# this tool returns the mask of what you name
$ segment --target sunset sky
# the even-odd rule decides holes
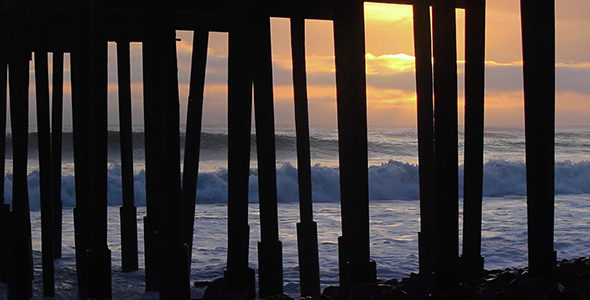
[[[365,7],[366,25],[366,45],[368,112],[370,126],[414,127],[416,120],[412,19],[411,6],[367,3]],[[523,124],[522,68],[520,34],[520,0],[487,0],[486,72],[486,126],[519,126]],[[558,126],[590,125],[590,35],[586,33],[590,28],[590,1],[584,0],[556,1],[556,103],[556,121]],[[306,42],[310,123],[332,125],[336,124],[336,110],[332,23],[325,21],[306,21]],[[289,24],[289,19],[272,18],[273,65],[276,124],[292,124],[294,119]],[[227,117],[227,33],[211,33],[209,43],[203,124],[225,124]],[[192,33],[179,31],[177,35],[181,40],[178,44],[179,76],[182,113],[181,117],[185,119],[192,41]],[[132,68],[134,123],[142,124],[141,44],[132,44]],[[116,48],[111,43],[109,69],[109,123],[117,123]],[[457,9],[457,15],[460,104],[463,100],[463,77],[462,73],[464,17],[463,11]],[[459,118],[462,123],[463,114],[460,108]],[[70,117],[66,107],[66,121]]]

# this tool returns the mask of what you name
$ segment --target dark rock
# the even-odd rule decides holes
[[[208,286],[203,295],[202,300],[241,300],[245,299],[235,293],[231,291],[225,279],[224,278],[220,278],[215,280],[210,284]]]

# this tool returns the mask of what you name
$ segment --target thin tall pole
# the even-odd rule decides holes
[[[341,204],[342,216],[342,235],[339,239],[339,251],[340,283],[344,286],[350,286],[362,283],[376,282],[376,264],[370,258],[368,180],[367,125],[367,109],[365,63],[364,9],[362,0],[345,0],[338,3],[334,8],[334,32],[337,98],[339,150]]]
[[[431,40],[430,5],[423,0],[416,0],[413,6],[414,38],[416,78],[417,102],[417,120],[419,171],[420,193],[420,221],[419,244],[419,267],[420,273],[427,274],[435,271],[435,237],[436,224],[435,201],[435,183],[434,172],[435,168],[434,153],[433,84]]]
[[[231,0],[229,4],[230,22],[229,20],[228,54],[228,238],[227,267],[224,272],[224,276],[233,292],[246,293],[249,298],[255,298],[255,271],[248,267],[249,241],[248,208],[248,197],[252,100],[252,76],[250,62],[251,56],[250,25],[249,14],[251,1]]]
[[[313,221],[310,143],[307,86],[305,52],[305,19],[301,17],[291,17],[291,42],[293,69],[293,83],[295,107],[295,119],[297,143],[297,157],[300,216],[301,221],[297,225],[297,236],[301,297],[312,296],[320,294],[319,262],[317,230],[317,223]]]
[[[256,66],[253,70],[254,80],[254,94],[258,173],[261,240],[258,242],[259,266],[259,297],[283,294],[282,243],[279,239],[276,175],[276,164],[274,114],[274,97],[273,93],[270,20],[267,1],[255,1],[253,25],[253,39],[257,45],[254,55]]]
[[[35,75],[36,97],[36,107],[38,134],[39,175],[41,214],[42,252],[43,278],[43,293],[45,297],[54,297],[55,293],[54,263],[53,210],[51,175],[51,158],[49,104],[48,62],[46,50],[40,47],[35,50]]]
[[[435,170],[436,228],[436,257],[437,293],[442,294],[452,294],[456,292],[458,287],[458,231],[458,173],[457,86],[456,41],[455,6],[455,1],[446,0],[435,2],[432,6],[434,73],[435,124],[435,156],[436,166]]]
[[[0,151],[1,157],[5,157],[6,153],[5,149],[6,143],[7,87],[7,70],[8,58],[7,47],[8,43],[4,32],[6,27],[3,19],[0,23],[0,36],[1,40],[0,53]],[[7,240],[10,233],[11,214],[10,209],[10,205],[5,202],[4,194],[5,190],[4,186],[5,170],[5,159],[1,159],[0,164],[2,179],[0,183],[0,282],[7,282],[7,261],[8,257],[7,246],[8,248]]]
[[[108,145],[107,138],[108,129],[107,120],[107,96],[108,92],[107,73],[108,56],[107,51],[106,26],[107,6],[99,0],[90,0],[89,31],[89,119],[88,134],[92,137],[89,141],[89,187],[90,191],[89,204],[89,249],[87,253],[87,268],[88,298],[107,299],[112,298],[111,273],[111,254],[107,244],[107,149]]]
[[[52,177],[53,208],[54,234],[54,258],[60,258],[62,255],[62,201],[61,197],[62,159],[62,144],[63,110],[63,79],[64,57],[63,51],[53,51],[53,58],[52,108],[51,127]]]
[[[159,260],[158,271],[158,290],[161,299],[190,299],[188,257],[188,250],[183,241],[180,165],[179,117],[179,99],[177,69],[176,42],[173,13],[169,6],[164,5],[158,1],[147,1],[147,13],[149,21],[146,25],[146,33],[144,37],[143,52],[144,71],[150,76],[144,78],[144,86],[155,86],[145,96],[146,110],[150,110],[145,122],[150,122],[150,143],[152,154],[151,159],[157,159],[150,165],[156,169],[148,169],[155,177],[157,184],[154,188],[159,189],[161,197],[157,199],[159,209],[156,213],[158,230],[156,246],[157,255]],[[146,127],[146,139],[148,134]]]
[[[122,272],[130,272],[138,270],[137,216],[137,210],[134,201],[133,148],[132,125],[131,92],[130,53],[130,45],[129,41],[117,41],[118,92],[119,96],[120,149],[121,153],[122,200],[123,204],[120,209],[121,221],[121,240]]]
[[[189,269],[191,264],[195,211],[197,191],[197,180],[199,168],[200,145],[204,95],[205,76],[206,72],[207,52],[209,32],[205,30],[195,30],[193,36],[193,51],[192,56],[190,85],[187,114],[185,141],[183,181],[182,188],[183,220],[184,243],[188,245],[189,251]]]
[[[87,252],[89,245],[89,200],[90,195],[89,188],[89,142],[90,136],[88,135],[89,129],[88,119],[89,111],[89,66],[88,17],[89,5],[88,1],[79,1],[75,8],[74,21],[75,27],[71,56],[72,106],[72,113],[74,160],[76,206],[74,210],[74,220],[76,263],[78,287],[78,296],[86,299],[88,295],[87,272]]]
[[[465,18],[466,31],[465,36],[465,143],[464,166],[464,196],[463,249],[461,257],[464,275],[472,277],[479,277],[484,270],[484,260],[481,253],[482,191],[483,182],[484,118],[485,36],[485,0],[466,1]]]
[[[9,72],[11,123],[13,147],[13,184],[12,219],[11,232],[8,238],[8,299],[29,299],[32,295],[32,252],[27,173],[28,143],[28,121],[29,107],[28,103],[29,87],[29,66],[30,54],[27,42],[25,25],[17,20],[24,20],[24,10],[18,3],[14,9],[12,22],[15,26],[10,34]]]
[[[531,276],[549,278],[553,276],[556,262],[556,253],[553,247],[554,215],[554,168],[555,86],[555,0],[545,0],[539,1],[521,0],[521,9],[525,110],[526,161],[527,179],[527,185],[529,265]]]

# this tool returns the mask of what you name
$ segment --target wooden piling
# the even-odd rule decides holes
[[[554,213],[554,169],[555,87],[555,0],[534,1],[521,0],[521,12],[522,34],[524,87],[526,154],[528,234],[529,261],[530,275],[538,277],[549,278],[553,277],[556,261],[556,253],[553,247]]]
[[[430,6],[425,0],[416,0],[413,6],[414,38],[417,102],[417,124],[419,171],[420,195],[420,231],[418,235],[419,239],[419,272],[425,274],[434,272],[436,260],[435,249],[436,230],[435,195],[435,177],[434,144],[433,83],[431,41]]]
[[[484,272],[484,259],[481,255],[482,201],[484,151],[484,134],[485,46],[485,0],[476,1],[467,1],[465,11],[465,121],[464,164],[463,245],[461,260],[462,272],[464,276],[479,278]]]
[[[133,154],[132,119],[131,98],[130,50],[130,41],[117,41],[118,92],[119,110],[121,165],[122,189],[122,200],[123,204],[120,210],[121,236],[121,246],[122,272],[132,272],[138,270],[138,262],[137,221],[137,209],[134,202],[134,187]]]
[[[434,87],[435,115],[440,117],[435,117],[435,159],[436,163],[435,174],[436,224],[436,261],[437,293],[443,295],[456,293],[458,286],[458,208],[458,176],[457,83],[455,1],[445,0],[434,3],[432,7],[434,70]]]
[[[8,273],[7,277],[8,299],[28,299],[32,297],[32,274],[33,270],[32,261],[31,227],[30,222],[27,174],[28,143],[29,85],[29,69],[30,51],[28,43],[26,25],[22,22],[26,19],[23,7],[24,3],[19,3],[13,6],[12,18],[10,22],[15,27],[11,28],[9,42],[9,78],[11,121],[13,151],[13,174],[12,217],[11,232],[8,238]]]
[[[341,202],[342,226],[342,235],[339,239],[339,251],[340,285],[349,286],[361,283],[376,282],[376,266],[374,261],[370,260],[368,183],[367,124],[367,109],[365,63],[364,12],[362,0],[345,0],[338,3],[334,8],[334,32],[337,99]]]
[[[7,74],[8,57],[7,48],[8,42],[6,37],[4,19],[0,23],[0,109],[0,154],[5,157],[6,139],[7,93]],[[10,209],[10,205],[5,202],[4,194],[5,190],[4,184],[5,174],[5,158],[0,163],[0,167],[2,178],[0,185],[0,282],[7,282],[7,246],[8,248],[7,240],[10,233],[11,214]]]
[[[89,199],[89,249],[87,253],[87,271],[88,297],[98,299],[108,299],[112,298],[111,275],[111,254],[107,244],[107,166],[108,146],[107,142],[108,126],[107,95],[108,91],[107,74],[107,65],[108,57],[107,50],[106,27],[107,6],[101,0],[90,0],[89,25],[89,83],[88,96],[89,103],[88,134],[92,137],[89,141],[89,188],[90,194]]]
[[[156,123],[157,118],[154,114],[158,113],[159,107],[154,103],[157,101],[159,90],[157,83],[160,79],[158,75],[159,70],[155,64],[149,63],[153,58],[156,62],[158,54],[153,52],[157,51],[150,45],[148,37],[148,43],[143,42],[142,49],[143,54],[144,106],[144,133],[145,161],[146,171],[145,175],[146,187],[146,215],[144,219],[145,284],[146,286],[146,291],[158,291],[158,273],[159,263],[157,249],[157,243],[158,221],[157,214],[160,209],[160,199],[164,196],[160,180],[157,175],[163,172],[157,162],[158,158],[162,156],[157,147],[158,139],[156,134],[159,124]],[[146,31],[154,29],[146,25]]]
[[[46,297],[54,297],[55,293],[54,258],[54,250],[53,209],[51,175],[51,145],[50,128],[49,89],[48,66],[47,52],[44,48],[44,44],[39,36],[37,46],[35,52],[35,79],[36,101],[37,129],[38,154],[39,158],[39,177],[40,193],[41,215],[42,262],[43,272],[43,295]]]
[[[250,153],[251,120],[252,108],[252,75],[250,63],[252,51],[250,37],[250,22],[249,17],[250,1],[236,0],[230,0],[229,8],[228,67],[228,237],[227,266],[224,272],[224,276],[228,283],[231,290],[238,293],[246,293],[248,298],[255,298],[255,275],[254,270],[248,267],[249,237],[248,212],[248,196]]]
[[[317,225],[313,220],[310,142],[306,70],[305,49],[305,18],[297,16],[291,18],[291,41],[293,72],[293,84],[295,108],[295,119],[297,147],[298,189],[299,193],[300,215],[300,221],[297,225],[297,239],[300,277],[300,289],[302,297],[320,294],[319,259],[318,248]]]
[[[89,126],[88,122],[89,114],[89,65],[88,16],[89,6],[88,1],[78,1],[75,6],[74,21],[76,25],[74,30],[71,57],[72,105],[72,115],[74,159],[76,205],[74,209],[74,223],[78,297],[83,299],[87,298],[88,292],[86,273],[87,273],[87,251],[89,247],[89,227],[88,223],[89,217],[89,162]]]
[[[193,36],[193,47],[190,78],[190,84],[186,122],[184,162],[184,167],[182,181],[183,228],[184,238],[184,243],[188,245],[189,253],[189,269],[191,264],[196,201],[197,191],[197,180],[199,168],[199,163],[203,108],[206,67],[209,32],[205,30],[195,30]]]
[[[150,125],[146,130],[146,138],[151,138],[150,145],[151,149],[146,148],[146,155],[148,150],[157,156],[151,156],[151,165],[146,167],[154,177],[157,185],[153,189],[160,189],[159,196],[155,200],[159,209],[156,213],[157,224],[156,247],[158,261],[158,290],[161,299],[190,299],[190,293],[188,259],[188,250],[183,241],[180,165],[179,116],[179,101],[176,47],[176,35],[174,27],[174,16],[171,8],[157,1],[149,1],[146,6],[147,22],[145,26],[143,47],[144,53],[144,70],[148,76],[144,78],[144,86],[153,86],[153,89],[147,90],[144,95],[146,112],[146,126],[149,121]]]
[[[260,218],[260,234],[261,238],[258,244],[259,280],[259,297],[263,297],[283,294],[283,278],[282,243],[279,239],[277,191],[276,182],[276,164],[274,114],[274,102],[272,72],[270,18],[267,1],[254,1],[253,29],[253,40],[257,46],[254,50],[255,68],[253,68],[255,118],[256,132],[259,196]]]
[[[52,189],[54,232],[54,258],[61,258],[62,254],[62,201],[61,197],[62,159],[62,140],[63,118],[63,79],[64,57],[64,52],[59,50],[53,52],[53,69],[52,96],[51,139],[52,171]]]

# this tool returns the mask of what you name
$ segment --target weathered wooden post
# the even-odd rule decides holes
[[[60,258],[62,254],[62,201],[61,197],[62,157],[63,99],[63,80],[64,54],[62,50],[53,51],[53,71],[52,94],[51,141],[52,163],[52,189],[54,232],[54,258]]]
[[[230,0],[229,5],[228,70],[228,236],[227,267],[224,271],[224,276],[233,292],[246,293],[249,298],[255,298],[255,271],[248,267],[249,241],[248,208],[248,195],[252,99],[252,76],[250,62],[252,51],[249,13],[250,9],[250,1]]]
[[[457,89],[455,1],[450,0],[436,1],[432,6],[434,71],[434,81],[435,119],[435,159],[436,163],[435,174],[436,226],[436,261],[437,293],[443,295],[456,293],[458,286],[458,206],[458,172]]]
[[[526,164],[527,181],[529,268],[532,276],[548,278],[553,277],[556,261],[556,253],[553,247],[554,209],[554,143],[555,111],[555,4],[554,0],[533,1],[527,0],[521,0],[521,9],[525,110]]]
[[[434,139],[433,98],[431,38],[430,5],[425,0],[416,0],[413,5],[414,39],[416,78],[417,104],[417,124],[420,192],[420,230],[418,234],[419,240],[419,272],[425,274],[434,272],[436,260],[435,249],[436,230],[435,195],[435,185]]]
[[[376,263],[370,259],[369,226],[368,178],[366,85],[365,66],[364,9],[362,0],[345,0],[338,3],[334,8],[334,32],[337,98],[340,175],[341,205],[342,215],[342,235],[339,239],[339,250],[340,284],[346,286],[376,281]]]
[[[7,113],[6,109],[7,105],[7,72],[8,58],[7,47],[8,43],[5,32],[7,25],[5,24],[5,20],[1,20],[0,23],[0,105],[0,153],[4,158],[6,153],[5,149],[6,143],[6,117]],[[0,282],[7,282],[7,246],[8,248],[7,239],[10,233],[11,213],[9,204],[5,203],[4,193],[5,163],[5,159],[0,162],[0,167],[2,178],[0,185]]]
[[[154,114],[156,114],[159,108],[154,103],[158,99],[159,87],[153,84],[159,82],[158,69],[154,64],[147,63],[158,55],[150,44],[148,39],[147,48],[144,40],[142,48],[144,69],[143,67],[144,91],[144,134],[145,160],[146,172],[145,176],[146,186],[146,215],[144,218],[145,278],[146,291],[158,291],[158,270],[159,266],[157,242],[158,222],[157,214],[160,209],[160,199],[164,196],[158,176],[162,171],[156,161],[162,154],[157,152],[156,144],[158,143],[155,133],[159,128],[156,122],[157,118]],[[154,28],[146,25],[146,33]]]
[[[156,249],[158,262],[158,289],[161,299],[190,299],[190,293],[188,259],[188,250],[183,240],[180,166],[179,115],[179,103],[176,48],[176,35],[174,27],[174,17],[172,8],[159,1],[148,1],[146,8],[147,17],[144,34],[143,52],[144,72],[149,76],[144,76],[144,88],[150,86],[144,93],[146,133],[146,156],[151,150],[149,167],[146,160],[146,167],[156,184],[151,191],[156,198],[151,200],[158,204],[155,217],[157,221]]]
[[[13,27],[9,29],[9,78],[11,121],[13,149],[13,191],[11,232],[8,238],[8,273],[7,277],[8,299],[29,299],[32,295],[32,255],[31,234],[27,177],[28,136],[29,92],[29,69],[30,51],[28,41],[27,13],[25,8],[29,1],[14,3],[8,16]]]
[[[108,131],[107,116],[107,95],[108,91],[107,78],[107,64],[108,58],[107,49],[106,26],[107,6],[100,0],[90,0],[89,25],[89,74],[88,97],[89,103],[88,134],[93,138],[89,139],[89,202],[89,247],[86,254],[87,266],[88,297],[98,299],[108,299],[112,298],[111,275],[111,253],[107,245],[107,135]]]
[[[39,173],[41,216],[42,250],[43,282],[43,294],[47,297],[54,297],[55,293],[54,264],[54,250],[53,209],[51,175],[51,144],[50,128],[49,89],[48,66],[47,52],[43,41],[44,37],[38,36],[36,42],[35,57],[35,76],[36,102],[38,153],[39,157]]]
[[[257,46],[253,53],[256,66],[253,70],[254,92],[254,99],[258,171],[261,240],[258,243],[259,283],[259,297],[263,297],[283,294],[282,243],[279,239],[276,176],[275,129],[274,124],[274,102],[272,72],[270,17],[268,10],[269,1],[254,1],[252,34],[253,40]]]
[[[72,104],[72,109],[74,156],[74,163],[76,195],[76,206],[74,210],[74,220],[76,263],[79,298],[88,298],[87,274],[87,254],[89,239],[88,217],[89,207],[89,159],[89,126],[88,122],[89,108],[88,90],[89,86],[89,42],[87,34],[89,30],[88,17],[89,1],[78,1],[74,9],[74,21],[75,25],[71,57]]]
[[[122,269],[123,272],[130,272],[138,270],[137,219],[137,210],[134,201],[133,148],[132,125],[131,94],[130,53],[130,41],[117,41],[117,56],[118,78],[120,142],[121,160],[122,194],[122,200],[123,204],[120,210],[121,233]]]
[[[199,168],[200,144],[203,108],[206,67],[209,32],[205,30],[201,30],[195,29],[193,36],[193,47],[190,78],[190,85],[187,114],[185,140],[184,163],[184,168],[182,180],[183,228],[184,238],[184,243],[188,245],[189,253],[189,270],[191,265],[196,199],[197,193],[197,180]]]
[[[320,294],[319,259],[318,248],[317,225],[313,220],[310,143],[307,86],[305,52],[305,19],[301,17],[291,17],[291,41],[293,72],[293,83],[295,107],[295,120],[297,143],[297,153],[298,185],[301,221],[297,225],[297,237],[299,264],[301,297],[312,296]]]
[[[484,108],[485,44],[485,0],[466,1],[465,14],[465,137],[464,164],[463,245],[461,264],[463,275],[470,277],[479,277],[484,270],[484,259],[481,255],[482,202],[484,138]]]

